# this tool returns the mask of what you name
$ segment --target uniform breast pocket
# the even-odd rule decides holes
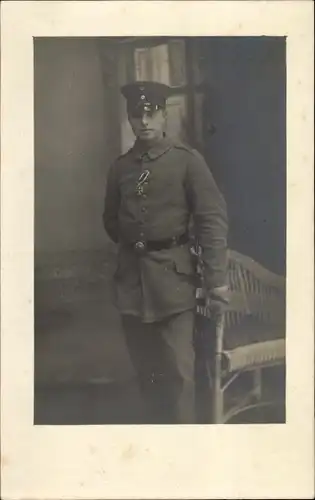
[[[150,193],[158,199],[162,200],[166,205],[171,206],[176,205],[182,201],[184,192],[184,186],[181,178],[177,176],[169,174],[168,175],[164,175],[160,175],[155,177],[153,183],[153,178],[150,187]]]
[[[121,180],[120,181],[120,191],[123,198],[127,198],[134,197],[136,192],[137,178],[137,176],[133,174],[128,174],[130,175],[123,176]]]

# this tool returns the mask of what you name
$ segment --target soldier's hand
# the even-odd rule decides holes
[[[212,315],[216,318],[222,315],[226,308],[229,303],[229,286],[219,286],[221,287],[216,287],[208,291],[206,300],[206,304],[210,311]]]

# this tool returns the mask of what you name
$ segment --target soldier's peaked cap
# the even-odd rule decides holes
[[[121,94],[126,98],[128,107],[138,107],[139,105],[150,106],[157,106],[164,107],[167,99],[170,93],[170,87],[162,83],[150,81],[137,81],[124,85],[121,89]]]

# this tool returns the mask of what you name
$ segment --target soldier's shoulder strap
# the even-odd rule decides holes
[[[114,162],[116,165],[123,164],[124,162],[123,160],[129,156],[132,152],[133,151],[133,147],[132,147],[125,152],[121,154],[117,157],[116,158]]]
[[[130,148],[125,152],[119,155],[116,159],[116,161],[118,161],[124,158],[130,154],[132,152],[133,148],[132,146],[131,148]]]
[[[197,158],[201,159],[203,158],[201,154],[195,149],[189,145],[180,141],[174,141],[174,147],[177,149],[185,150],[186,151],[190,154]]]

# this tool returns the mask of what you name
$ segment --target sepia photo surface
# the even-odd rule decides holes
[[[215,336],[210,318],[199,324],[206,311],[196,309],[196,379],[198,404],[203,415],[196,423],[213,423],[212,414],[219,403],[223,407],[215,423],[285,423],[285,407],[286,141],[286,37],[182,37],[34,38],[35,198],[35,416],[35,424],[114,424],[149,423],[136,412],[140,405],[137,378],[127,350],[119,313],[114,300],[114,283],[119,245],[113,243],[103,227],[102,217],[108,171],[113,162],[132,148],[135,138],[127,117],[125,100],[120,91],[123,85],[136,81],[151,81],[166,84],[172,89],[167,102],[166,136],[190,149],[195,149],[203,155],[226,201],[229,217],[228,246],[231,250],[229,282],[232,298],[227,310],[220,372],[214,373],[214,357],[209,344]],[[168,171],[158,194],[162,198],[178,162],[175,157],[166,160]],[[165,416],[167,401],[162,396],[157,402],[155,423],[173,423]],[[151,200],[149,188],[144,210],[159,210]],[[159,398],[155,387],[160,380],[153,380],[152,385],[153,398]],[[128,200],[138,200],[135,192],[125,194]],[[177,229],[175,220],[167,234],[174,235]],[[151,170],[159,168],[159,163],[149,163]],[[147,286],[154,286],[155,275]],[[171,279],[162,286],[172,286]],[[170,203],[168,210],[174,210],[174,204]],[[218,381],[221,389],[213,387]]]
[[[303,497],[313,491],[311,470],[313,353],[312,314],[312,126],[310,5],[286,2],[181,2],[85,2],[24,2],[12,2],[3,12],[2,57],[2,123],[1,322],[2,344],[4,484],[7,498],[251,498]],[[205,232],[220,241],[221,203],[226,207],[228,300],[207,290],[207,267],[213,262],[202,247]],[[126,211],[130,202],[139,210],[131,223],[145,228],[138,238],[124,234],[121,214],[113,233],[107,219],[107,206],[113,207],[116,172],[120,205]],[[163,135],[142,153],[139,165],[133,154],[143,130],[144,116],[163,116]],[[136,342],[131,335],[133,317],[123,315],[135,297],[141,296],[140,309],[164,313],[162,320],[135,323]],[[124,87],[134,83],[146,102],[140,118],[124,94]],[[184,233],[173,224],[183,204],[196,223],[192,231],[188,217]],[[157,270],[158,288],[143,276],[151,253]],[[163,312],[173,300],[185,305],[176,316]],[[173,338],[162,346],[173,349],[170,363],[156,336]],[[161,239],[143,235],[156,234],[149,220],[174,232],[161,231]],[[193,370],[193,394],[186,392],[187,370]],[[193,165],[188,181],[178,177],[186,164]],[[194,302],[178,298],[177,292],[190,297],[193,289]],[[220,312],[216,317],[212,308],[219,296]],[[27,19],[22,30],[12,30],[23,18]],[[209,173],[197,179],[201,163]],[[145,365],[146,382],[143,390],[142,369]],[[183,343],[187,331],[192,345]],[[167,92],[165,104],[158,92]],[[138,131],[134,120],[143,120]],[[133,167],[142,175],[134,177]]]

